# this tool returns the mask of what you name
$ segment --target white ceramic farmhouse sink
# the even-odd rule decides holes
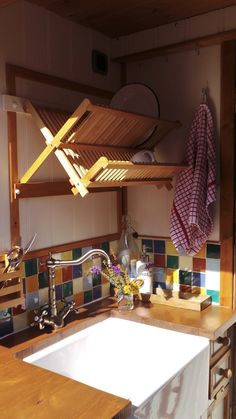
[[[25,358],[24,361],[52,371],[96,388],[116,395],[131,400],[133,407],[134,417],[139,417],[163,419],[167,417],[172,419],[198,419],[207,407],[208,374],[209,362],[209,341],[205,338],[159,328],[127,320],[111,317],[74,334],[44,349]]]

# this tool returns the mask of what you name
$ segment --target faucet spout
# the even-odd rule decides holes
[[[104,250],[100,249],[92,249],[77,259],[68,260],[54,259],[49,253],[49,258],[46,263],[48,269],[49,283],[49,312],[44,310],[41,314],[35,317],[35,323],[39,325],[40,329],[42,329],[47,325],[51,326],[54,329],[64,326],[64,320],[70,312],[74,310],[74,302],[71,302],[65,305],[61,312],[58,313],[56,302],[56,297],[55,274],[55,269],[59,267],[72,266],[80,265],[81,264],[93,256],[103,256],[106,260],[108,266],[112,266],[111,260],[108,255]]]
[[[51,257],[50,257],[46,263],[46,264],[48,268],[52,268],[70,266],[74,266],[82,264],[84,262],[91,257],[96,255],[101,256],[103,256],[107,261],[108,266],[112,266],[111,261],[108,255],[104,250],[100,249],[92,249],[87,252],[87,253],[83,255],[79,258],[78,259],[66,260],[55,259]]]

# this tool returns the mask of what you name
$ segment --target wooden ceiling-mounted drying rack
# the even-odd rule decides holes
[[[88,99],[84,99],[71,116],[64,112],[36,108],[28,101],[24,102],[24,111],[30,114],[46,140],[46,147],[15,186],[19,197],[25,186],[51,153],[54,153],[69,176],[72,191],[74,195],[79,194],[83,197],[89,192],[88,187],[97,188],[151,184],[169,187],[172,177],[184,169],[185,165],[165,163],[153,163],[147,164],[130,162],[131,158],[138,150],[143,148],[151,150],[168,132],[181,125],[177,120],[173,122],[101,106],[93,105]],[[38,183],[31,183],[31,188],[37,187]],[[155,129],[155,135],[148,135]],[[7,102],[7,95],[4,100]]]

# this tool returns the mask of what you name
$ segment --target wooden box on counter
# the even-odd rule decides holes
[[[155,304],[161,304],[170,306],[175,307],[188,309],[197,311],[201,311],[208,307],[212,302],[211,296],[194,293],[186,293],[179,291],[165,289],[157,288],[156,290],[156,294],[152,294],[150,301]]]

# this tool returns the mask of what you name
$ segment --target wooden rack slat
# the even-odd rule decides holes
[[[1,256],[0,259],[1,264],[0,271],[0,310],[11,308],[24,303],[25,300],[23,294],[23,289],[21,275],[20,271],[4,272],[6,266],[7,260],[6,256]]]
[[[31,113],[34,120],[44,136],[47,146],[20,180],[22,184],[27,182],[53,151],[69,176],[69,181],[72,186],[71,190],[75,196],[78,192],[83,196],[87,195],[89,187],[112,187],[130,185],[152,184],[165,185],[169,190],[172,177],[184,169],[185,165],[151,163],[151,164],[134,163],[131,161],[134,154],[140,149],[151,149],[172,129],[181,125],[178,121],[169,121],[101,106],[93,105],[88,99],[84,99],[71,117],[60,111],[52,111],[44,109],[35,109],[31,103],[27,102],[26,106],[27,112]],[[155,131],[155,135],[149,136]]]

